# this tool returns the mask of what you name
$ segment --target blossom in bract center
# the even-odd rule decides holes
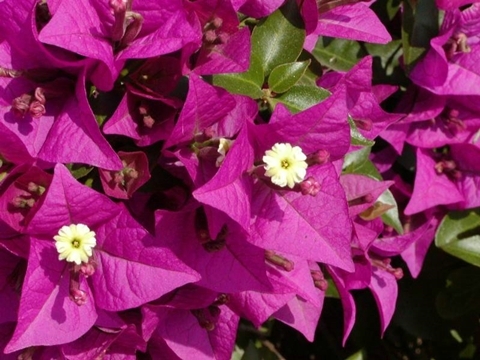
[[[74,262],[79,265],[83,262],[88,264],[89,257],[92,256],[92,249],[96,246],[95,232],[90,231],[89,227],[83,224],[72,224],[69,226],[63,226],[59,231],[58,235],[54,236],[55,244],[57,250],[59,254],[59,260],[64,260],[65,258],[67,262]]]
[[[218,153],[221,155],[217,158],[216,162],[216,166],[219,167],[223,162],[227,153],[231,147],[233,143],[233,141],[229,139],[221,138],[219,140]]]
[[[289,186],[289,188],[293,188],[295,184],[303,181],[305,177],[307,168],[306,157],[301,148],[297,146],[292,147],[290,143],[276,143],[271,150],[267,150],[263,159],[266,164],[265,168],[266,172],[265,175],[271,178],[271,182],[281,187]]]

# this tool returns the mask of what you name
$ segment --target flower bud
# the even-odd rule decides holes
[[[16,98],[12,101],[12,110],[16,117],[23,118],[29,109],[30,109],[31,95],[26,94],[22,94],[22,95]]]
[[[78,289],[71,289],[70,292],[70,298],[76,305],[81,306],[85,304],[87,300],[87,295],[85,291]]]
[[[293,270],[294,268],[294,263],[291,261],[281,256],[270,250],[266,250],[265,252],[265,256],[266,260],[272,264],[276,265],[283,268],[285,271],[289,272]]]
[[[316,196],[320,190],[321,189],[321,185],[315,180],[315,178],[310,176],[300,184],[301,193],[304,195]]]

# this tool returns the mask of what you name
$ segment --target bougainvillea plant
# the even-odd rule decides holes
[[[406,356],[410,353],[436,356],[435,341],[446,338],[448,358],[478,356],[472,316],[479,308],[480,132],[480,3],[474,1],[306,0],[5,0],[0,2],[0,181],[0,359],[205,359],[356,358]],[[423,312],[422,305],[435,312],[431,326],[421,327],[406,314]],[[359,337],[368,322],[376,345],[385,336],[381,353]],[[429,283],[428,296],[414,295],[415,285]],[[290,350],[310,341],[299,353]],[[432,330],[450,332],[436,336]]]

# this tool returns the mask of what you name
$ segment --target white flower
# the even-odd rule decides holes
[[[96,246],[95,232],[90,231],[89,227],[83,224],[73,224],[69,226],[63,226],[59,231],[58,235],[54,236],[55,244],[57,250],[59,254],[59,260],[64,260],[65,258],[67,262],[74,262],[79,265],[83,262],[88,264],[89,257],[92,256],[92,248]]]
[[[271,182],[281,187],[289,186],[289,188],[293,188],[295,184],[303,181],[306,175],[306,170],[308,166],[305,160],[307,158],[300,147],[296,146],[292,147],[290,143],[276,143],[271,150],[267,150],[263,157],[263,161],[266,165],[264,167],[266,171],[265,175],[271,178]]]
[[[219,138],[219,146],[217,151],[221,155],[217,158],[216,163],[216,167],[220,167],[223,162],[225,158],[226,154],[232,146],[233,140],[223,138]]]

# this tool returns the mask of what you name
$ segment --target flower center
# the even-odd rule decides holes
[[[306,161],[307,157],[299,146],[292,147],[292,145],[288,143],[276,143],[271,149],[266,151],[262,159],[265,164],[265,176],[270,177],[273,184],[282,187],[288,186],[291,189],[297,184],[302,182],[305,177],[308,165]]]
[[[96,245],[95,232],[91,231],[90,230],[87,225],[81,224],[72,224],[68,226],[64,226],[59,230],[58,235],[54,236],[55,244],[57,250],[59,254],[59,260],[65,260],[68,262],[73,262],[77,265],[81,265],[81,263],[88,264],[89,262],[89,258],[93,255],[92,250]]]

